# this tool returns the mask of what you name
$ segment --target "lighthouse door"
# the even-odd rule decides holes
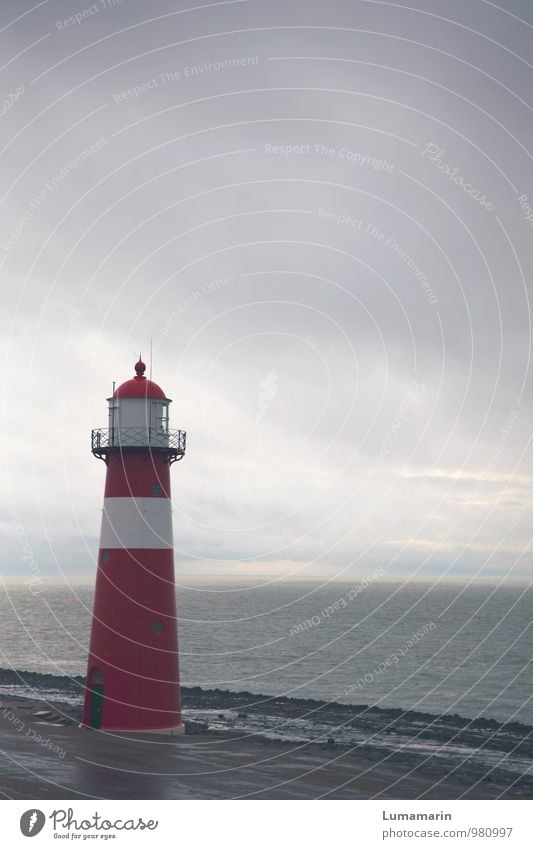
[[[102,672],[97,669],[92,672],[89,686],[91,691],[90,716],[90,726],[98,730],[101,725],[104,700],[104,680]]]

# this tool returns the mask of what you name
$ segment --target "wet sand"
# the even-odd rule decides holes
[[[201,723],[188,723],[188,733],[181,737],[113,734],[78,728],[79,707],[71,704],[2,696],[0,710],[0,792],[5,799],[69,799],[84,798],[119,799],[224,799],[246,798],[263,799],[415,799],[454,799],[531,798],[531,784],[528,779],[518,783],[471,767],[450,772],[449,764],[437,757],[427,759],[400,751],[387,755],[369,745],[353,747],[332,741],[304,743],[271,740],[256,734],[244,735],[231,730],[207,732]]]

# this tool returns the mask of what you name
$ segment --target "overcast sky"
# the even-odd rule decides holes
[[[179,576],[202,574],[364,576],[380,565],[388,576],[529,576],[533,501],[530,270],[532,266],[533,186],[531,161],[533,8],[528,0],[382,2],[378,0],[236,0],[206,3],[134,0],[86,2],[6,0],[1,4],[0,231],[2,398],[1,568],[7,573],[92,573],[95,567],[106,466],[90,454],[90,429],[105,426],[111,384],[130,378],[140,349],[147,360],[153,338],[153,377],[171,398],[171,426],[188,431],[188,456],[172,470],[175,549]]]

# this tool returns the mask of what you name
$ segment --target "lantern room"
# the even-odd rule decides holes
[[[108,429],[92,431],[92,449],[94,454],[105,459],[107,453],[112,449],[147,448],[169,451],[171,462],[182,457],[185,450],[185,434],[181,431],[169,431],[169,406],[172,400],[167,398],[160,386],[144,376],[146,367],[140,358],[135,367],[135,377],[121,384],[108,399]]]
[[[169,406],[171,402],[157,384],[147,379],[144,375],[146,367],[140,358],[135,366],[136,376],[121,385],[108,400],[109,410],[109,429],[113,435],[114,444],[123,446],[134,445],[138,447],[155,446],[164,447],[168,445],[169,425]]]

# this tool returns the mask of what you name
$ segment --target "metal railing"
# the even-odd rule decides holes
[[[184,456],[186,448],[186,432],[179,430],[173,430],[165,431],[148,427],[136,428],[117,427],[110,429],[93,429],[91,433],[91,450],[94,455],[104,460],[111,451],[135,448],[147,448],[158,451],[165,451],[169,455],[171,462],[180,459]]]

